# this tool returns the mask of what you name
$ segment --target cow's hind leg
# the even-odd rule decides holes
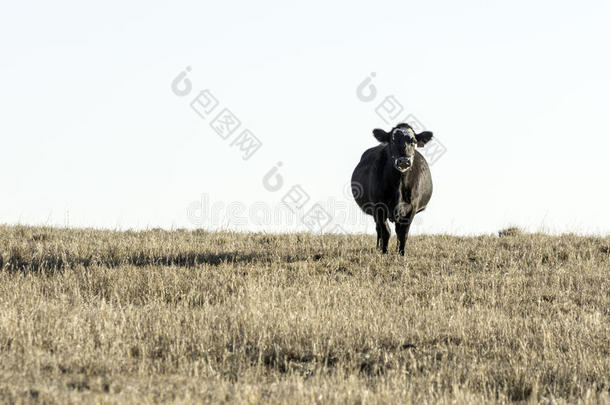
[[[387,222],[387,219],[383,218],[376,218],[377,238],[377,246],[381,248],[382,253],[387,253],[387,249],[390,236],[390,228]]]

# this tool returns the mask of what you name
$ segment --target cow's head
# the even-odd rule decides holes
[[[426,131],[416,134],[412,128],[407,123],[401,123],[395,127],[388,133],[381,129],[374,129],[373,134],[378,141],[388,144],[389,151],[395,168],[401,172],[406,172],[412,166],[415,154],[415,146],[422,147],[433,137],[432,132]]]

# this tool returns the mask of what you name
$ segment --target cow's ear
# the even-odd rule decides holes
[[[429,131],[425,131],[415,135],[417,141],[417,145],[418,147],[422,147],[433,138],[433,133]]]
[[[384,143],[388,143],[390,140],[390,134],[381,129],[377,129],[379,128],[373,130],[373,134],[378,141]]]

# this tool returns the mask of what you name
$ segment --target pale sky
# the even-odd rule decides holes
[[[319,202],[330,215],[324,232],[338,225],[347,232],[374,232],[373,219],[361,215],[346,191],[353,170],[363,151],[377,144],[371,129],[390,129],[375,110],[390,95],[405,108],[399,119],[412,113],[447,150],[431,167],[435,191],[426,211],[418,215],[411,233],[490,234],[512,224],[533,231],[610,234],[610,118],[610,3],[603,1],[477,1],[375,2],[321,1],[191,2],[109,1],[100,3],[61,1],[4,2],[0,7],[0,133],[2,137],[0,223],[124,229],[171,228],[233,229],[271,232],[307,230],[300,217]],[[225,141],[209,124],[227,107],[242,123]],[[290,218],[280,201],[297,184],[310,197],[299,214]],[[263,145],[247,160],[234,142],[243,129],[249,129]],[[203,119],[189,105],[206,88],[219,104]],[[171,82],[187,67],[192,90],[185,97],[174,94]],[[278,163],[283,185],[276,192],[263,185],[263,177]],[[357,96],[357,87],[371,75],[376,97],[366,103]]]

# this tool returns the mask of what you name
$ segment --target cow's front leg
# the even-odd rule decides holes
[[[400,255],[404,256],[406,242],[411,223],[413,222],[414,216],[414,211],[411,211],[406,217],[402,217],[397,220],[396,225],[396,229],[398,249]]]

